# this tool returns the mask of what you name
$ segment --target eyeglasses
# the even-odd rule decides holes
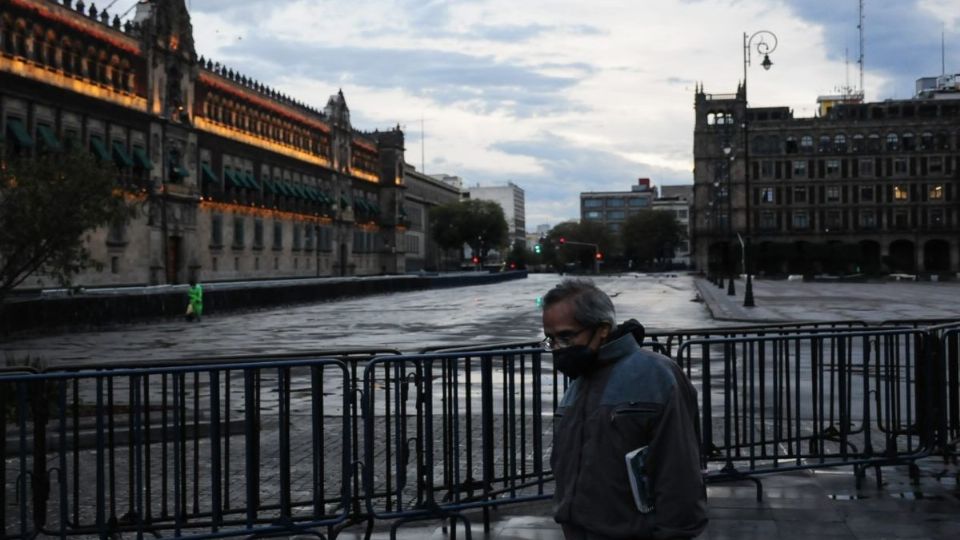
[[[592,329],[590,326],[577,331],[567,331],[561,332],[554,336],[548,335],[540,342],[541,346],[550,350],[562,349],[571,346],[573,341],[583,333]]]

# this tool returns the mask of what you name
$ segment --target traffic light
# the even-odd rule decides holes
[[[542,244],[538,242],[534,247],[534,252],[537,254],[541,254],[542,252]]]
[[[595,255],[596,260],[601,261],[599,260],[603,260],[603,255],[602,253],[598,251]]]
[[[565,237],[560,237],[559,239],[559,243],[561,244],[565,244],[566,240],[565,241]]]
[[[473,256],[472,259],[473,264],[478,264],[479,262],[479,257],[477,256]]]

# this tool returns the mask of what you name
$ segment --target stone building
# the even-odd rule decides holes
[[[747,108],[742,87],[735,94],[708,94],[698,88],[695,99],[696,119],[694,137],[695,185],[693,222],[694,263],[703,272],[733,273],[742,271],[741,239],[756,273],[798,273],[897,272],[943,274],[960,271],[960,177],[957,158],[960,146],[960,92],[946,87],[933,91],[926,89],[911,99],[864,102],[857,94],[820,99],[818,116],[798,119],[788,107]]]
[[[459,201],[461,197],[461,191],[453,184],[419,172],[412,166],[407,163],[404,176],[405,194],[404,213],[408,224],[405,234],[406,271],[437,271],[459,268],[460,258],[459,250],[442,251],[433,240],[430,230],[430,209],[436,206]]]
[[[94,258],[106,263],[103,271],[86,271],[75,281],[84,286],[181,283],[193,275],[204,281],[405,272],[406,222],[404,215],[404,135],[398,128],[364,134],[351,126],[349,109],[342,91],[330,97],[323,110],[312,108],[236,71],[197,55],[191,21],[184,0],[145,0],[137,4],[135,17],[127,23],[82,1],[10,0],[0,3],[0,125],[5,153],[55,156],[55,148],[70,145],[91,151],[98,160],[115,163],[117,180],[142,203],[142,212],[134,221],[90,232],[87,240]],[[24,287],[50,285],[41,275],[33,277]]]

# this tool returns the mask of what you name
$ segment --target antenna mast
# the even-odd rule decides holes
[[[859,58],[858,62],[859,66],[859,89],[861,94],[865,100],[864,77],[864,0],[859,0],[859,22],[858,26],[859,36]]]

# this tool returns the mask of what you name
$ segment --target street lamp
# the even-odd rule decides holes
[[[762,55],[763,59],[761,65],[765,70],[769,70],[773,64],[768,56],[777,48],[778,40],[776,35],[769,31],[761,30],[750,35],[743,33],[743,90],[744,104],[743,127],[744,177],[746,221],[746,243],[743,249],[744,253],[746,280],[743,307],[755,307],[752,283],[750,248],[752,233],[752,218],[750,206],[751,197],[750,188],[749,134],[747,69],[751,64],[751,48],[755,47],[757,54]]]

